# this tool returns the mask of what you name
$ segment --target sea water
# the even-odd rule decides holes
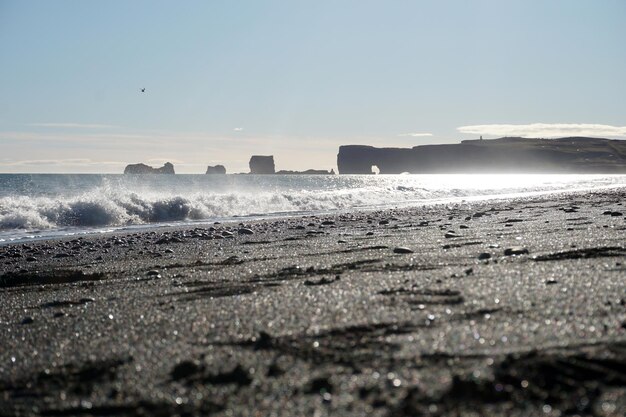
[[[289,215],[304,215],[363,209],[385,208],[501,197],[533,195],[538,193],[596,189],[626,185],[626,176],[622,175],[342,175],[110,175],[54,174],[0,174],[0,244],[24,240],[76,234],[97,233],[122,229],[192,223],[206,223],[240,218],[255,219]]]

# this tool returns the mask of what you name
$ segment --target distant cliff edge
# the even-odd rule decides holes
[[[206,174],[213,175],[215,174],[222,175],[226,174],[226,170],[225,166],[221,165],[217,165],[215,166],[208,166],[206,172]]]
[[[535,139],[509,137],[491,140],[465,140],[458,144],[424,145],[411,148],[376,148],[371,146],[357,145],[340,146],[337,157],[338,173],[343,174],[371,174],[375,165],[381,174],[420,173],[489,173],[493,172],[504,173],[626,173],[626,140],[617,140],[582,137],[571,137],[555,139]]]
[[[124,174],[175,174],[174,168],[173,164],[167,162],[160,168],[154,168],[150,166],[146,165],[142,163],[134,164],[127,165],[124,171]]]
[[[276,172],[276,174],[281,175],[335,175],[334,168],[329,171],[323,170],[309,169],[304,171],[281,170]]]

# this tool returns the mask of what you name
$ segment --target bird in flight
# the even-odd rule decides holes
[[[141,92],[144,93],[145,93],[146,88],[145,90],[145,88],[141,88]]]

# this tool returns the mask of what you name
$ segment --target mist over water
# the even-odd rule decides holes
[[[142,225],[160,225],[181,222],[205,222],[230,219],[243,216],[262,218],[283,214],[308,214],[341,210],[378,208],[412,205],[515,194],[523,195],[541,192],[579,190],[626,185],[626,176],[612,175],[426,175],[368,176],[198,175],[104,175],[0,174],[0,242],[31,237],[43,237]]]

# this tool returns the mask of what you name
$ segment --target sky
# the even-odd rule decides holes
[[[207,165],[224,164],[229,172],[247,172],[251,154],[274,155],[277,169],[336,169],[337,148],[343,144],[410,147],[423,144],[456,143],[466,138],[511,136],[546,137],[581,135],[626,139],[626,1],[622,0],[404,0],[266,0],[178,1],[0,0],[0,172],[122,173],[125,164],[143,162],[155,166],[171,160],[178,173],[204,173]]]

